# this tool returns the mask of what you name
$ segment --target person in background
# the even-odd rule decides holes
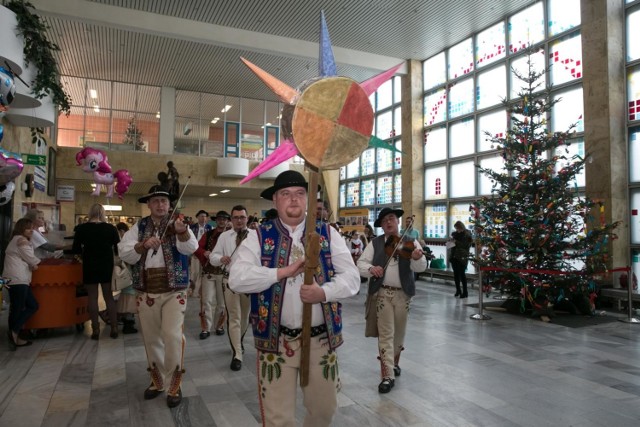
[[[117,312],[123,323],[123,334],[131,334],[139,332],[135,327],[135,315],[138,311],[137,304],[137,294],[132,283],[132,285],[121,290],[117,302]],[[128,224],[121,222],[116,225],[116,228],[121,239],[129,229]],[[115,264],[121,268],[130,269],[119,257],[116,257]]]
[[[250,216],[247,223],[247,228],[254,230],[257,230],[259,226],[259,222],[257,217],[255,216]]]
[[[327,223],[329,219],[329,211],[325,201],[322,199],[317,199],[316,212],[316,220],[322,222]]]
[[[340,300],[357,294],[360,286],[357,269],[351,259],[349,251],[340,235],[325,223],[317,222],[317,230],[322,241],[317,272],[312,284],[304,285],[303,271],[305,260],[305,249],[303,241],[307,211],[308,184],[298,171],[284,171],[276,178],[273,186],[263,191],[260,196],[275,203],[279,217],[263,224],[257,233],[250,233],[238,249],[237,258],[231,270],[229,284],[232,291],[251,294],[251,312],[254,340],[257,351],[260,412],[264,426],[296,426],[296,394],[299,371],[303,303],[311,304],[309,379],[308,385],[302,389],[304,406],[307,410],[303,425],[330,426],[337,404],[337,392],[340,386],[336,348],[342,344],[342,317]]]
[[[38,303],[33,294],[30,285],[33,271],[37,269],[41,259],[36,257],[30,241],[33,231],[33,223],[30,219],[22,218],[17,221],[13,229],[10,241],[6,249],[4,262],[3,277],[10,281],[4,285],[9,289],[10,304],[8,320],[9,325],[8,336],[10,350],[15,351],[17,347],[32,345],[31,341],[22,340],[19,336],[20,331],[28,320],[39,308]]]
[[[100,333],[98,309],[98,286],[101,287],[103,297],[106,304],[110,327],[110,338],[118,338],[117,323],[117,308],[112,291],[112,278],[114,266],[114,255],[118,254],[117,246],[120,240],[118,232],[114,226],[106,222],[105,208],[99,204],[93,204],[89,211],[89,221],[76,227],[75,231],[72,252],[81,255],[82,259],[83,282],[88,294],[88,308],[92,329],[91,339],[98,340]]]
[[[201,295],[202,271],[202,265],[195,254],[190,258],[190,289],[192,289],[190,296],[193,295],[198,297]],[[196,214],[196,218],[197,222],[189,225],[198,242],[206,232],[212,229],[212,226],[208,222],[209,214],[204,210],[199,210]]]
[[[232,229],[222,233],[209,257],[210,265],[223,267],[223,291],[227,317],[228,336],[232,352],[232,359],[230,365],[230,370],[237,371],[241,369],[243,358],[243,340],[249,324],[250,301],[247,294],[230,291],[229,277],[236,255],[237,249],[248,234],[247,223],[247,212],[245,206],[237,205],[232,208],[231,217]]]
[[[62,254],[62,250],[65,246],[50,243],[39,230],[44,228],[46,224],[43,211],[34,208],[27,211],[24,218],[29,219],[33,224],[33,232],[30,240],[33,247],[35,256],[41,259],[52,258],[59,258]]]
[[[178,216],[170,225],[169,208],[173,197],[168,190],[159,185],[153,185],[148,194],[138,199],[139,203],[146,203],[150,212],[149,216],[143,218],[125,233],[118,247],[121,259],[132,266],[132,273],[134,286],[138,292],[138,313],[147,359],[151,383],[144,392],[144,400],[156,399],[166,388],[168,408],[173,408],[181,404],[182,398],[181,384],[184,373],[184,360],[185,338],[183,333],[187,296],[186,291],[189,284],[189,258],[199,246],[193,233]]]
[[[364,230],[364,236],[367,240],[367,244],[373,240],[376,236],[376,235],[373,229],[370,224],[366,224]]]
[[[404,241],[420,241],[420,232],[413,227],[413,221],[415,219],[411,216],[407,216],[405,220],[405,228],[399,231],[400,235],[404,235]]]
[[[351,234],[350,245],[350,250],[355,264],[363,252],[364,245],[361,239],[360,240],[360,235],[358,231],[354,230]]]
[[[427,264],[423,252],[417,241],[413,241],[414,248],[408,258],[400,257],[398,251],[404,250],[394,245],[405,245],[400,240],[399,219],[405,211],[385,207],[380,212],[373,226],[382,227],[384,234],[375,238],[365,249],[357,264],[361,276],[370,278],[368,293],[377,296],[376,308],[378,333],[378,346],[382,380],[378,387],[379,393],[389,393],[395,384],[395,379],[402,373],[399,364],[400,355],[404,348],[404,341],[410,304],[415,292],[415,273],[425,271]],[[389,247],[393,248],[390,255],[386,251]]]
[[[449,261],[452,267],[456,289],[454,296],[458,296],[463,299],[468,297],[467,286],[466,270],[468,263],[470,248],[473,242],[473,239],[470,232],[461,221],[457,221],[454,225],[454,231],[451,235],[451,241],[454,245],[450,250],[450,254]],[[460,286],[462,283],[462,290]]]

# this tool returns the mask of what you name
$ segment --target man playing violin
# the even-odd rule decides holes
[[[192,231],[178,218],[173,221],[169,212],[173,196],[163,187],[156,185],[149,190],[149,194],[139,198],[139,203],[146,203],[150,211],[150,215],[143,218],[125,233],[117,248],[121,259],[132,266],[133,287],[138,291],[137,298],[141,326],[151,380],[149,387],[144,391],[144,399],[149,400],[158,396],[165,390],[167,394],[167,405],[171,408],[180,405],[182,397],[181,383],[184,372],[183,358],[185,343],[183,328],[187,297],[186,293],[189,282],[189,257],[198,247],[198,243]]]
[[[368,294],[377,296],[376,306],[378,334],[378,346],[382,380],[378,387],[379,393],[388,393],[395,386],[395,379],[401,372],[399,365],[400,354],[404,347],[404,341],[408,314],[411,300],[415,293],[415,272],[422,272],[427,268],[427,262],[417,241],[406,241],[399,233],[399,218],[404,214],[403,210],[385,207],[380,212],[373,226],[382,227],[384,234],[375,238],[366,247],[357,264],[361,276],[369,278]]]

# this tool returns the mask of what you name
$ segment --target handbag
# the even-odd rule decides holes
[[[446,267],[445,260],[443,256],[441,254],[439,258],[435,258],[431,260],[430,267],[432,269],[445,269]]]
[[[112,291],[119,291],[132,285],[133,282],[131,273],[127,267],[115,264],[112,277]]]
[[[377,298],[377,293],[373,294],[368,294],[365,303],[365,318],[366,322],[365,327],[365,337],[378,337],[377,316],[377,310],[376,306]]]

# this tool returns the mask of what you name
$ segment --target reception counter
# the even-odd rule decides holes
[[[45,259],[39,264],[38,269],[33,272],[31,285],[33,293],[39,305],[39,309],[26,323],[25,328],[31,329],[52,328],[70,326],[78,326],[89,319],[88,308],[88,298],[83,291],[82,296],[78,296],[78,290],[82,290],[82,264],[74,260],[66,259]]]

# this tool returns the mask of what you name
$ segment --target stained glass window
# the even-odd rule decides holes
[[[402,133],[402,122],[401,107],[399,107],[394,109],[393,116],[393,129],[392,129],[394,136],[400,136]]]
[[[475,148],[474,127],[474,119],[465,119],[450,126],[450,134],[449,139],[450,143],[449,152],[450,152],[449,157],[457,157],[459,156],[473,153]]]
[[[504,162],[500,154],[495,156],[482,158],[480,161],[481,168],[496,171],[504,171]],[[479,171],[479,195],[490,195],[492,192],[493,182],[489,176]]]
[[[573,129],[577,132],[584,132],[584,119],[583,96],[582,87],[560,93],[554,96],[554,100],[559,98],[563,99],[555,105],[552,112],[552,122],[553,126],[552,131],[567,131],[570,125],[575,123],[576,127]]]
[[[629,121],[640,120],[640,67],[636,67],[628,72],[627,83],[627,87],[628,95],[627,93],[628,103],[628,117]]]
[[[543,12],[543,2],[538,2],[510,18],[508,30],[509,34],[509,49],[512,54],[540,42],[544,39],[545,31],[545,26]]]
[[[631,222],[630,220],[631,228],[631,244],[640,244],[640,189],[632,189],[631,192],[630,202]],[[638,264],[640,261],[640,257],[638,257],[637,251],[634,255],[633,260],[634,267],[638,268]]]
[[[426,167],[425,174],[425,198],[428,200],[443,199],[447,197],[447,170],[445,166]]]
[[[424,140],[424,154],[425,162],[431,162],[445,159],[447,151],[447,130],[446,126],[433,128],[425,131]]]
[[[356,159],[347,165],[347,178],[355,178],[359,177],[360,173],[360,169],[359,164],[360,159],[356,157]]]
[[[478,152],[486,151],[498,148],[489,140],[490,137],[485,133],[488,132],[492,137],[501,138],[505,138],[507,127],[507,115],[505,110],[500,110],[479,116],[478,121],[478,134],[477,138],[478,142]]]
[[[579,32],[569,35],[565,36],[560,39],[555,41],[550,44],[549,61],[550,66],[551,82],[555,86],[573,80],[582,78],[582,59],[581,36]]]
[[[627,33],[626,42],[627,43],[626,52],[627,61],[632,61],[640,58],[640,9],[637,9],[627,15],[627,22],[626,29]]]
[[[447,74],[449,79],[453,79],[467,74],[474,70],[473,47],[473,42],[472,38],[469,38],[454,46],[448,50],[448,72]]]
[[[563,145],[558,147],[555,151],[556,155],[561,156],[565,156],[568,160],[561,160],[559,159],[555,166],[556,173],[566,166],[572,164],[579,159],[574,157],[584,158],[585,154],[584,145],[584,140],[581,138],[570,141],[572,142],[568,145]],[[575,179],[568,184],[571,187],[584,187],[586,180],[584,167],[580,173],[576,174]]]
[[[375,149],[368,149],[363,152],[361,159],[362,159],[362,176],[370,175],[375,173]]]
[[[559,34],[577,26],[580,25],[581,17],[580,0],[550,0],[548,3],[548,22],[549,34],[553,36],[554,35]]]
[[[640,165],[640,127],[634,127],[629,130],[629,162],[630,180],[633,182],[640,182],[640,167],[637,166]]]
[[[377,182],[377,204],[389,204],[393,202],[393,180],[391,175],[386,175],[378,177]]]
[[[393,155],[393,159],[394,169],[401,169],[402,163],[402,155],[401,151],[395,151],[391,154]],[[395,143],[396,150],[400,150],[402,149],[401,145],[401,140],[396,140]]]
[[[470,221],[470,203],[457,203],[450,205],[450,229],[453,233],[453,226],[457,221],[461,221],[467,229],[471,230],[472,228]]]
[[[427,90],[442,84],[446,82],[445,57],[445,53],[444,51],[425,61],[423,65],[424,85],[424,90]]]
[[[341,207],[345,207],[346,205],[346,185],[344,184],[340,184],[339,189],[339,206]]]
[[[501,22],[478,34],[476,38],[476,67],[480,67],[485,66],[498,60],[505,57],[506,53],[505,44],[505,27],[504,22]]]
[[[506,83],[506,69],[505,65],[500,65],[488,71],[478,74],[477,78],[476,97],[476,107],[478,110],[500,104],[506,97],[507,90]]]
[[[459,82],[451,86],[449,92],[448,106],[449,118],[451,119],[473,112],[474,106],[474,88],[473,77]]]
[[[363,180],[361,184],[361,205],[371,205],[375,204],[375,179],[371,179],[369,180]]]
[[[510,89],[510,99],[518,98],[524,84],[524,82],[517,78],[514,72],[514,70],[521,75],[526,76],[528,75],[528,62],[529,56],[524,55],[516,59],[511,62],[510,81],[511,88]],[[540,49],[530,56],[533,69],[537,72],[542,72],[545,68],[545,54],[543,49]],[[547,75],[545,74],[541,77],[540,82],[546,84]]]
[[[394,175],[394,203],[402,203],[402,178],[401,174],[398,174]]]
[[[347,182],[346,199],[346,207],[354,207],[359,206],[360,196],[359,198],[360,188],[360,182]]]
[[[346,166],[341,166],[339,170],[339,178],[340,180],[344,180],[346,177]]]
[[[425,225],[424,234],[425,238],[443,238],[447,237],[447,231],[446,226],[447,220],[446,216],[447,210],[447,205],[443,203],[437,204],[429,204],[425,206],[425,219],[424,223]]]
[[[392,122],[392,111],[387,111],[387,112],[376,115],[376,136],[381,139],[387,139],[391,137],[393,123]]]
[[[424,103],[424,112],[425,126],[430,126],[436,123],[443,122],[446,118],[447,91],[445,89],[441,89],[425,96]]]
[[[469,161],[465,162],[455,163],[451,165],[451,172],[450,197],[466,197],[475,195],[475,187],[476,169],[473,161]]]
[[[393,154],[391,150],[383,149],[377,149],[377,172],[383,172],[390,171],[393,166],[392,161],[393,163]]]
[[[388,107],[392,104],[392,80],[390,79],[383,83],[376,91],[377,95],[377,102],[376,111],[382,110]]]

